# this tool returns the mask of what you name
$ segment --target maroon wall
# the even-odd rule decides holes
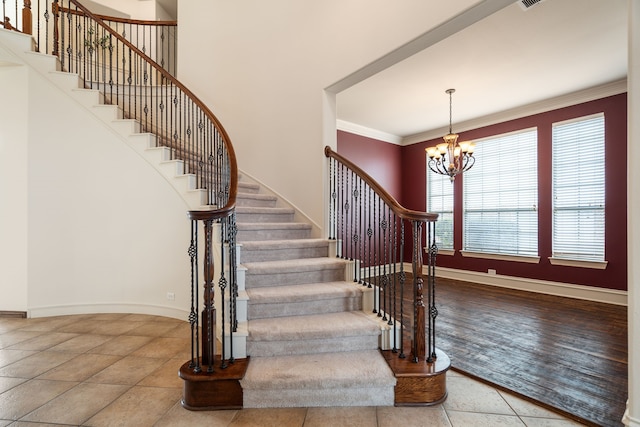
[[[402,147],[397,145],[362,136],[357,135],[342,131],[338,131],[337,140],[337,152],[357,165],[370,175],[373,178],[395,198],[400,202],[402,194],[401,177],[402,179],[401,163]]]
[[[454,192],[454,236],[455,256],[439,255],[436,263],[440,266],[486,273],[488,269],[496,269],[496,274],[622,290],[627,289],[626,216],[626,145],[627,141],[626,124],[626,93],[602,99],[464,132],[460,137],[466,141],[533,127],[538,128],[539,220],[539,246],[540,264],[535,264],[464,257],[458,252],[462,247],[462,185],[464,174],[456,178]],[[552,252],[551,233],[552,214],[551,185],[551,123],[600,112],[605,112],[606,178],[605,234],[606,238],[605,258],[608,262],[607,269],[601,270],[551,265],[548,259]],[[388,167],[387,171],[396,170],[400,177],[395,180],[390,177],[384,176],[393,186],[399,180],[400,188],[393,187],[392,194],[399,195],[398,201],[408,209],[426,210],[426,161],[425,148],[441,142],[441,139],[423,142],[404,147],[400,151],[400,166],[395,166],[395,157],[388,152],[396,153],[396,146],[342,132],[338,136],[338,151],[364,168]],[[385,187],[387,182],[378,181]],[[390,146],[385,151],[384,145]]]
[[[438,265],[452,268],[484,272],[494,268],[498,274],[615,289],[626,290],[626,156],[626,93],[602,99],[465,132],[460,136],[467,141],[532,127],[538,127],[539,221],[539,246],[540,264],[532,264],[463,257],[458,251],[453,256],[439,255]],[[551,179],[551,123],[600,112],[605,113],[606,163],[606,184],[605,231],[606,239],[605,258],[608,262],[607,269],[601,270],[551,265],[548,259],[552,252],[551,231],[552,212]],[[403,194],[402,203],[409,208],[424,209],[426,205],[426,163],[425,148],[439,142],[439,140],[424,142],[407,147],[403,152]],[[462,189],[463,175],[455,181],[454,234],[454,245],[457,250],[462,249]]]

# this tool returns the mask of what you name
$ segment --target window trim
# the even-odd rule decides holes
[[[539,264],[541,256],[515,255],[472,251],[464,250],[459,251],[463,257],[474,258],[508,261],[527,263],[535,264]]]

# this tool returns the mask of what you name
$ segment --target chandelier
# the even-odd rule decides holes
[[[457,142],[459,135],[452,132],[452,95],[456,89],[449,89],[445,91],[449,96],[449,113],[450,118],[449,123],[449,133],[443,137],[444,142],[436,145],[435,147],[430,147],[426,148],[429,157],[428,164],[430,170],[436,173],[448,176],[453,183],[455,176],[468,170],[472,167],[475,162],[473,155],[475,145],[469,141]]]

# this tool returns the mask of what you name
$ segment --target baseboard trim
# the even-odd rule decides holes
[[[21,311],[1,311],[0,309],[0,318],[26,318],[27,316],[27,312]]]
[[[121,313],[144,314],[154,315],[173,318],[187,321],[189,312],[185,310],[162,306],[135,304],[80,304],[76,305],[64,305],[30,308],[27,313],[29,318],[47,317],[56,316],[84,314],[113,313]]]
[[[627,292],[602,288],[525,278],[510,276],[454,269],[443,267],[436,267],[436,277],[451,279],[526,291],[605,303],[626,306],[627,304]],[[426,268],[422,273],[426,275]]]

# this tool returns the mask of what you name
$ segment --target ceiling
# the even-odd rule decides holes
[[[523,107],[597,87],[616,87],[618,92],[626,91],[627,59],[627,0],[544,0],[526,10],[515,2],[408,57],[337,93],[337,113],[339,128],[401,144],[407,144],[433,138],[436,133],[445,134],[449,123],[449,97],[444,91],[453,87],[453,130],[460,132],[477,123],[489,124],[486,119],[508,111],[525,111]]]

